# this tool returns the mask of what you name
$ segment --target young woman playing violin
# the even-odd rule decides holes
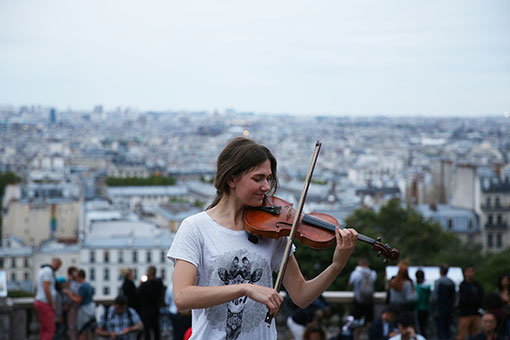
[[[261,206],[267,194],[274,194],[277,188],[276,160],[267,148],[245,138],[237,138],[228,143],[217,159],[217,172],[214,184],[218,194],[207,210],[187,218],[182,222],[167,256],[175,264],[173,282],[175,303],[179,310],[192,310],[192,339],[276,339],[276,329],[273,321],[270,327],[263,321],[267,312],[274,316],[284,300],[272,286],[272,273],[279,270],[287,240],[283,237],[277,239],[263,238],[256,243],[250,242],[244,227],[243,215],[245,208]],[[335,230],[336,246],[331,265],[313,279],[305,281],[295,257],[291,253],[282,281],[290,297],[295,304],[303,308],[312,302],[329,287],[345,266],[355,246],[358,235],[354,229]]]

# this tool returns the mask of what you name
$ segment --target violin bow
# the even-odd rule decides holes
[[[298,223],[303,209],[304,204],[311,181],[311,180],[322,144],[320,141],[317,141],[315,146],[314,151],[310,165],[304,184],[292,226],[288,237],[286,246],[278,274],[275,282],[274,289],[278,292],[280,291],[283,279],[283,276],[285,272],[293,242]],[[268,311],[265,318],[268,327],[270,326],[272,321],[273,317]]]

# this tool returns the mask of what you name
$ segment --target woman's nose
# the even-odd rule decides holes
[[[271,187],[270,184],[269,180],[265,179],[262,183],[262,187],[263,191],[267,192],[268,191],[269,191]]]

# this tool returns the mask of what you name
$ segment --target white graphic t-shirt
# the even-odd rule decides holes
[[[268,238],[260,239],[257,244],[249,241],[247,232],[230,230],[218,224],[204,211],[185,219],[180,226],[169,251],[167,257],[175,263],[176,259],[188,261],[198,268],[196,286],[218,286],[245,283],[251,283],[269,287],[273,287],[272,272],[278,271],[287,241],[286,237],[275,239]],[[224,304],[203,309],[192,310],[192,336],[190,340],[201,339],[224,339],[229,340],[276,339],[274,320],[269,328],[264,320],[267,312],[267,306],[254,301],[245,296]]]

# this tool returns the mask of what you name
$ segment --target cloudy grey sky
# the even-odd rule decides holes
[[[142,110],[221,110],[234,108],[240,111],[340,115],[408,114],[474,116],[491,114],[501,115],[510,110],[510,0],[273,0],[269,1],[199,0],[178,1],[166,0],[43,0],[0,0],[0,104],[21,105],[51,105],[60,108],[90,109],[100,103],[107,108],[132,106]]]

